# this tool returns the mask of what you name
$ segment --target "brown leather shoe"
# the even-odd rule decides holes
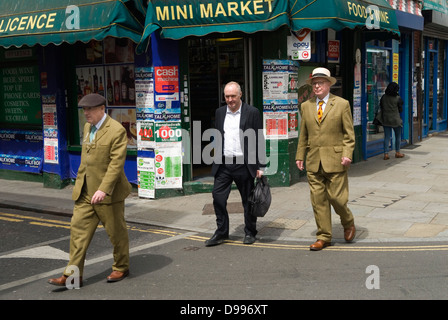
[[[321,250],[326,247],[331,245],[331,242],[326,242],[322,240],[317,240],[316,242],[311,245],[310,246],[310,250],[313,251],[317,251]]]
[[[344,229],[344,237],[346,241],[347,242],[351,242],[355,238],[356,230],[354,223],[351,227],[347,228]]]
[[[64,275],[60,276],[62,277],[56,278],[52,278],[48,280],[48,283],[53,285],[60,286],[66,286],[66,283],[68,276]],[[80,277],[80,281],[79,282],[80,286],[82,286],[82,277]],[[74,284],[74,280],[73,279],[72,284]]]
[[[405,155],[399,152],[396,152],[395,154],[395,158],[403,158]]]
[[[389,160],[389,156],[386,152],[384,155],[384,159],[383,157],[384,160]]]
[[[129,275],[129,270],[124,271],[126,272],[114,271],[107,277],[107,282],[116,282],[122,280]]]

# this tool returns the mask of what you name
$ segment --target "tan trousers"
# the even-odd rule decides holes
[[[83,194],[75,204],[73,214],[71,221],[70,255],[68,266],[76,265],[79,269],[79,276],[83,275],[84,266],[87,249],[92,239],[100,220],[105,229],[113,246],[113,252],[114,262],[112,266],[112,270],[123,272],[129,269],[129,241],[127,228],[124,216],[124,201],[108,204],[91,205],[90,200]],[[65,275],[70,276],[71,273],[66,270]]]
[[[317,229],[316,235],[318,240],[329,242],[332,238],[331,205],[340,217],[342,226],[348,228],[354,224],[354,218],[350,210],[347,205],[349,196],[348,177],[347,171],[334,173],[327,173],[323,171],[322,166],[320,166],[319,171],[315,173],[311,172],[307,172],[308,181],[310,189],[310,196],[316,221]]]

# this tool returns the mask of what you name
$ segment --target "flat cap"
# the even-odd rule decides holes
[[[88,94],[83,97],[78,103],[79,106],[82,107],[95,107],[103,105],[106,105],[106,100],[103,96],[96,93],[91,93],[93,94]]]

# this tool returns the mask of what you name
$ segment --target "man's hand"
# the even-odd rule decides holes
[[[296,163],[297,166],[300,171],[303,171],[304,169],[304,161],[302,160],[297,160]]]
[[[257,170],[256,177],[257,178],[261,178],[262,177],[264,172],[261,170]]]
[[[344,166],[348,166],[346,167],[350,166],[350,165],[352,161],[351,159],[346,157],[342,157],[342,159],[341,164]]]
[[[101,202],[105,199],[106,193],[100,190],[97,190],[94,195],[93,195],[91,200],[91,204],[97,204]]]

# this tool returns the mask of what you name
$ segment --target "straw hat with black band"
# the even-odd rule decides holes
[[[337,81],[336,78],[332,77],[330,72],[328,69],[321,67],[319,67],[314,69],[310,77],[306,82],[310,85],[312,85],[312,80],[316,78],[324,78],[330,82],[332,87]]]

